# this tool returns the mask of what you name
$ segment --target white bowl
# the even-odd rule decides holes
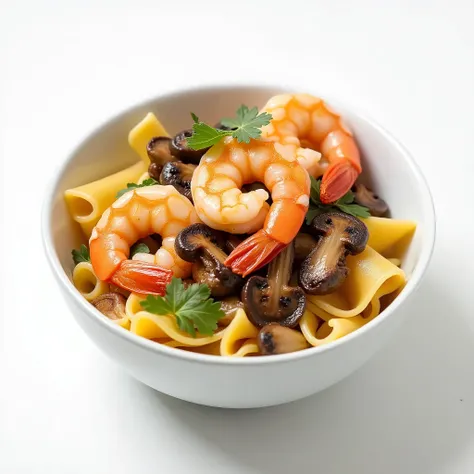
[[[402,266],[409,278],[408,283],[396,300],[374,320],[355,332],[327,345],[294,353],[268,357],[240,358],[225,358],[180,351],[137,336],[109,321],[79,294],[70,281],[72,263],[70,251],[81,243],[80,231],[68,214],[63,197],[64,190],[120,170],[137,161],[137,157],[127,144],[128,131],[150,111],[154,111],[172,134],[190,125],[190,110],[211,124],[234,112],[240,104],[263,106],[269,97],[286,91],[276,87],[217,87],[197,88],[155,98],[123,112],[98,128],[73,150],[55,177],[45,203],[42,226],[46,254],[63,295],[78,323],[99,348],[137,379],[163,393],[195,403],[218,407],[241,408],[270,406],[297,400],[327,388],[352,373],[376,353],[404,320],[404,307],[408,297],[414,293],[429,263],[435,236],[435,218],[432,200],[426,182],[411,156],[393,137],[372,121],[331,101],[353,130],[362,152],[364,176],[389,204],[393,217],[417,221],[418,228]]]

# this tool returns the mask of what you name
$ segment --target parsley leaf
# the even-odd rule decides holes
[[[220,123],[231,130],[223,130],[214,128],[203,122],[193,113],[191,113],[194,122],[193,127],[193,135],[187,139],[187,143],[190,148],[197,150],[207,148],[217,143],[225,136],[231,136],[241,143],[249,143],[251,139],[258,139],[261,135],[261,127],[269,124],[273,116],[265,112],[258,115],[258,108],[254,106],[251,110],[246,105],[241,105],[236,114],[236,118],[223,118]]]
[[[320,200],[320,190],[321,180],[316,180],[314,177],[310,176],[311,181],[310,202],[309,208],[306,215],[306,223],[310,225],[315,216],[325,212],[336,211],[341,211],[354,216],[354,217],[365,218],[371,216],[368,208],[359,205],[354,202],[355,197],[353,192],[349,191],[335,202],[328,204],[323,204]]]
[[[135,243],[130,249],[130,258],[131,258],[137,253],[150,253],[150,249],[149,248],[145,243],[139,242],[140,243]]]
[[[90,262],[90,257],[89,250],[86,245],[82,244],[79,250],[73,249],[71,253],[72,255],[73,260],[76,265],[81,262]]]
[[[149,178],[144,180],[141,184],[133,183],[127,183],[127,187],[117,192],[116,198],[120,197],[127,192],[133,189],[154,185],[159,183],[158,182],[152,178]]]
[[[145,300],[140,303],[145,310],[158,315],[175,315],[178,327],[194,337],[196,336],[196,329],[200,334],[207,335],[212,335],[217,327],[217,321],[223,317],[224,313],[219,302],[215,302],[210,296],[209,286],[195,283],[185,289],[181,279],[173,277],[171,283],[167,287],[165,297],[148,295]]]

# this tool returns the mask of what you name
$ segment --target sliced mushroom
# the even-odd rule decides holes
[[[294,327],[303,314],[306,303],[305,295],[301,288],[288,286],[291,275],[294,252],[293,243],[291,243],[270,263],[268,271],[267,278],[259,276],[252,276],[247,282],[242,291],[242,299],[249,320],[257,327],[262,327],[270,323],[275,322],[283,326]]]
[[[233,319],[238,309],[243,308],[243,304],[239,297],[233,296],[235,297],[227,297],[220,301],[221,305],[221,309],[224,311],[225,315],[224,317],[218,320],[218,325],[224,327],[228,326]]]
[[[227,239],[226,237],[225,247],[226,251],[230,254],[236,247],[242,243],[242,240],[240,239],[236,236],[232,234],[228,234]]]
[[[299,272],[299,283],[306,293],[317,295],[322,295],[334,292],[345,280],[349,271],[346,265],[346,258],[348,254],[355,255],[362,252],[365,248],[368,238],[368,229],[362,221],[348,214],[340,212],[328,212],[315,217],[311,223],[310,228],[312,235],[319,238],[317,245],[302,263]]]
[[[372,216],[381,217],[386,216],[389,210],[387,203],[376,194],[368,188],[362,184],[358,183],[353,186],[352,190],[354,193],[354,199],[357,204],[367,207],[369,211]]]
[[[307,233],[299,232],[294,240],[295,250],[295,260],[299,261],[303,260],[309,255],[316,245],[318,241],[315,237]]]
[[[168,137],[155,137],[150,140],[147,146],[147,153],[150,160],[150,165],[148,171],[149,175],[153,178],[158,181],[161,170],[165,163],[172,161],[176,161],[176,157],[172,156],[170,149],[171,139]]]
[[[96,307],[99,311],[112,320],[116,320],[124,318],[126,316],[125,309],[126,298],[122,294],[115,292],[106,293],[96,298],[92,301],[92,305]]]
[[[174,162],[169,162],[164,165],[159,178],[160,185],[173,185],[178,192],[186,197],[192,202],[191,183],[192,178],[196,165],[183,163],[178,161]]]
[[[260,329],[257,339],[257,342],[261,355],[271,355],[287,353],[299,351],[308,348],[310,345],[302,334],[302,333],[296,330],[285,327],[278,324],[272,323]]]
[[[192,272],[194,280],[199,283],[204,283],[208,285],[213,296],[217,297],[221,297],[234,294],[240,289],[243,283],[242,277],[232,272],[231,268],[224,265],[227,255],[224,251],[226,238],[224,233],[214,230],[203,224],[194,224],[180,231],[175,241],[175,249],[177,254],[184,260],[190,262],[194,262]]]
[[[190,129],[181,132],[175,135],[171,142],[170,146],[170,150],[173,156],[174,156],[179,160],[188,163],[193,163],[197,165],[202,157],[209,148],[198,150],[194,150],[189,147],[187,143],[187,139],[191,137],[194,132]]]

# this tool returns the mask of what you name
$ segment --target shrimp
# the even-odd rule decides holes
[[[213,146],[202,158],[193,175],[191,186],[194,204],[199,218],[212,228],[233,233],[256,233],[237,246],[224,262],[236,273],[245,276],[268,263],[294,239],[302,224],[308,208],[310,185],[309,175],[292,153],[288,153],[280,144],[258,140],[251,140],[249,144],[239,143],[231,137],[226,137],[219,143]],[[270,192],[273,201],[271,207],[265,202],[269,197],[267,191],[259,189],[243,194],[240,188],[245,184],[258,181],[262,182]]]
[[[129,191],[119,198],[106,210],[93,230],[89,241],[91,262],[95,273],[100,280],[111,282],[124,289],[137,293],[163,295],[167,285],[171,280],[173,274],[178,277],[185,278],[191,274],[191,264],[179,258],[174,249],[174,239],[180,231],[193,223],[200,222],[191,202],[172,186],[155,185]],[[129,260],[130,246],[139,239],[155,233],[160,234],[163,238],[162,246],[154,255],[139,253]]]
[[[359,151],[358,147],[351,133],[343,122],[340,116],[333,111],[319,98],[306,94],[283,94],[272,97],[261,110],[272,114],[273,118],[269,124],[262,128],[262,138],[280,143],[286,147],[288,151],[294,153],[301,164],[312,176],[317,177],[323,174],[320,191],[320,198],[323,203],[333,202],[349,191],[362,170]],[[321,160],[321,155],[317,150],[322,152],[324,160]]]

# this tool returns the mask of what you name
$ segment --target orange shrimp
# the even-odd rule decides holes
[[[268,263],[294,239],[302,224],[308,208],[310,183],[308,174],[292,154],[283,149],[281,155],[278,151],[281,147],[279,143],[252,140],[249,144],[239,143],[234,139],[227,137],[208,151],[202,158],[193,175],[191,186],[194,203],[199,218],[210,227],[233,233],[256,233],[240,244],[228,257],[225,262],[236,273],[245,276]],[[262,182],[270,192],[273,200],[271,207],[265,202],[268,198],[268,193],[261,189],[242,194],[241,186],[256,181]]]
[[[95,273],[100,280],[111,282],[120,287],[136,293],[164,295],[167,284],[171,281],[173,274],[178,277],[185,278],[191,274],[191,264],[179,258],[174,251],[174,239],[181,230],[199,220],[191,202],[172,186],[155,185],[129,191],[119,198],[106,210],[93,230],[89,241],[91,262]],[[138,240],[154,233],[160,234],[163,238],[162,246],[155,255],[143,254],[136,254],[131,261],[129,258],[130,246]]]
[[[272,97],[261,110],[272,114],[273,118],[270,124],[262,128],[262,138],[280,143],[297,156],[298,160],[309,173],[316,178],[323,174],[320,191],[320,199],[324,203],[334,202],[349,191],[362,170],[359,151],[358,147],[351,133],[338,114],[331,110],[328,105],[319,98],[306,94],[283,94]],[[321,151],[323,155],[323,160],[319,154],[316,150]]]

